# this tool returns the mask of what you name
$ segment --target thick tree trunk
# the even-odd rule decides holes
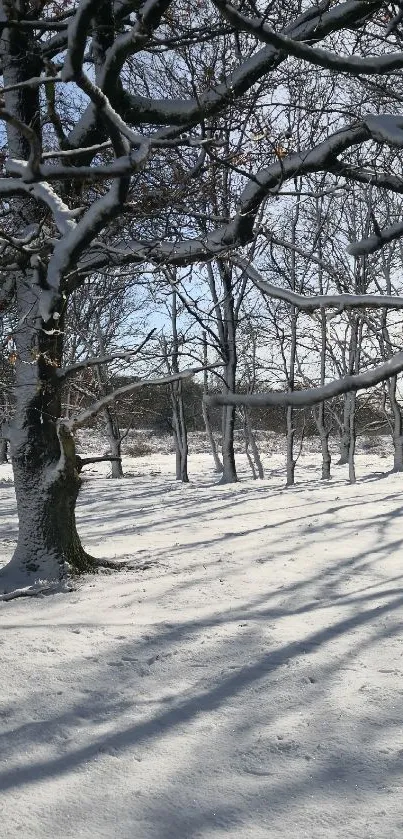
[[[237,317],[235,310],[232,280],[232,269],[220,261],[217,261],[223,285],[224,292],[222,330],[222,343],[223,355],[226,363],[224,377],[225,384],[223,388],[224,392],[236,393],[237,352],[236,341]],[[238,481],[235,458],[234,437],[236,410],[235,406],[224,406],[222,416],[222,455],[223,469],[220,484],[234,483]]]
[[[82,548],[75,524],[75,506],[80,486],[80,480],[75,465],[73,440],[64,432],[64,439],[60,439],[60,453],[58,459],[50,458],[48,442],[45,438],[39,422],[36,430],[31,424],[29,440],[19,444],[12,444],[13,468],[19,520],[19,530],[17,547],[13,558],[6,570],[12,588],[34,581],[50,581],[61,580],[69,574],[79,574],[93,569],[93,561]]]
[[[68,430],[60,425],[61,407],[61,381],[56,374],[61,362],[63,327],[61,321],[59,330],[54,330],[54,322],[44,323],[37,312],[38,294],[34,278],[17,284],[18,320],[21,326],[16,335],[17,355],[15,370],[17,400],[14,418],[9,427],[10,454],[12,459],[19,524],[18,544],[13,557],[0,573],[0,591],[7,592],[36,583],[60,581],[69,574],[80,574],[95,567],[95,563],[82,548],[76,529],[74,509],[81,481],[76,468],[74,440]],[[30,321],[22,317],[28,310],[30,314]]]
[[[42,393],[27,400],[25,388],[24,405],[19,405],[17,417],[11,428],[10,441],[19,524],[18,542],[13,558],[0,574],[0,590],[7,591],[45,581],[52,582],[60,581],[68,575],[80,574],[94,568],[95,562],[83,549],[78,536],[75,521],[75,506],[81,482],[76,468],[74,440],[68,431],[58,426],[58,419],[55,415],[58,401],[57,388],[53,389],[55,400],[53,405],[48,401],[51,382],[47,381],[46,404],[43,391],[44,383],[41,379]]]
[[[14,334],[16,348],[15,379],[17,400],[14,417],[9,427],[10,452],[13,466],[19,523],[18,544],[13,557],[0,573],[0,591],[6,592],[42,581],[58,581],[70,573],[81,573],[95,564],[82,548],[76,529],[74,511],[80,480],[75,467],[74,443],[70,434],[59,426],[61,413],[61,382],[56,373],[61,361],[63,328],[62,317],[44,323],[39,314],[38,304],[42,291],[41,262],[33,268],[28,256],[16,276],[17,329]],[[3,28],[1,46],[4,86],[15,85],[41,73],[42,67],[34,38],[17,29]],[[5,93],[6,108],[18,119],[40,134],[38,88],[25,88]],[[15,234],[27,225],[41,220],[36,206],[26,199],[14,198],[11,206],[15,219]],[[10,157],[27,160],[30,154],[30,144],[17,125],[6,123]],[[61,298],[55,305],[59,313],[64,310]]]

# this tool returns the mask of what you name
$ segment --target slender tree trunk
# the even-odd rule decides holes
[[[296,462],[294,454],[295,429],[294,424],[294,411],[292,407],[288,407],[286,411],[287,442],[286,451],[286,486],[292,486],[295,482],[295,468]],[[297,337],[296,333],[297,327],[297,313],[295,307],[291,305],[291,341],[288,380],[288,391],[293,393],[295,384],[295,370],[297,343]]]
[[[320,432],[320,437],[322,457],[322,471],[321,480],[330,480],[331,476],[331,456],[329,448],[329,434],[324,427]]]
[[[346,465],[349,461],[350,431],[350,420],[352,407],[351,400],[351,394],[347,393],[344,397],[343,414],[343,419],[340,431],[339,443],[340,457],[337,465]]]
[[[210,446],[215,466],[215,473],[222,473],[223,469],[223,466],[219,457],[216,443],[212,429],[207,407],[203,399],[202,404],[202,409],[203,417],[206,433]],[[203,379],[203,391],[204,395],[208,395],[208,373],[207,368],[208,362],[207,339],[206,332],[203,332],[203,360],[204,368]]]
[[[258,477],[262,480],[264,479],[264,473],[263,466],[261,460],[259,451],[254,433],[253,433],[250,415],[250,411],[245,407],[245,421],[246,433],[248,437],[249,443],[252,453]]]
[[[176,457],[176,479],[185,483],[189,482],[188,473],[188,446],[187,425],[184,407],[182,382],[180,380],[171,384],[169,389],[172,408],[172,423]],[[173,288],[172,293],[171,322],[172,330],[172,347],[170,353],[165,339],[163,339],[162,346],[166,364],[169,371],[175,374],[179,373],[179,339],[177,325],[178,312],[177,293]]]
[[[116,417],[114,417],[112,411],[107,407],[104,413],[106,428],[109,444],[110,454],[115,457],[121,458],[121,436]],[[119,460],[111,461],[111,477],[114,479],[120,479],[124,477],[121,459]]]
[[[317,411],[314,414],[320,439],[322,456],[322,471],[321,480],[330,480],[331,476],[331,457],[328,442],[329,436],[329,432],[326,428],[325,417],[325,402],[319,404]],[[321,319],[321,345],[320,368],[320,386],[323,387],[325,383],[326,373],[326,361],[327,333],[326,314],[324,309],[321,309],[320,317]],[[320,267],[320,294],[323,294],[323,286],[322,271]],[[322,255],[321,247],[318,255]]]
[[[224,392],[234,393],[236,389],[237,354],[236,341],[236,317],[234,303],[231,268],[217,259],[217,264],[222,280],[224,293],[222,326],[223,330],[223,352],[226,363],[224,377],[225,381]],[[223,406],[222,423],[222,455],[223,469],[220,484],[238,482],[236,467],[234,444],[234,437],[236,410],[235,406]]]
[[[288,406],[286,413],[287,432],[286,443],[286,486],[292,486],[295,481],[295,466],[294,449],[295,429],[293,425],[293,409]]]
[[[397,383],[397,377],[393,376],[387,383],[389,399],[393,415],[393,434],[394,456],[394,461],[393,472],[403,472],[403,425],[401,409],[396,397]]]
[[[219,456],[217,446],[212,429],[206,405],[202,402],[202,408],[203,418],[205,426],[206,434],[211,450],[214,462],[215,468],[215,473],[222,473],[223,469],[223,466]]]
[[[235,461],[234,440],[234,433],[236,410],[234,406],[224,406],[223,411],[223,425],[222,448],[222,458],[223,464],[222,477],[220,483],[232,483],[238,480]]]
[[[249,451],[249,439],[246,428],[244,426],[244,438],[245,452],[252,474],[253,480],[257,480],[257,474],[254,462],[252,457]]]
[[[7,451],[8,443],[7,445],[7,440],[3,438],[0,438],[0,464],[4,464],[8,462]]]
[[[188,451],[187,428],[183,402],[182,383],[179,381],[171,386],[172,414],[173,431],[174,437],[176,457],[176,479],[185,483],[189,483],[188,470]]]
[[[349,422],[349,456],[348,460],[349,470],[349,479],[350,483],[356,483],[355,460],[356,436],[355,407],[355,403],[356,399],[355,394],[350,394],[351,398],[351,408]]]

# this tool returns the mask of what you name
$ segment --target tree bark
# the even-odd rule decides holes
[[[397,383],[397,377],[395,376],[387,381],[388,394],[393,416],[393,434],[394,456],[394,461],[393,472],[403,472],[403,425],[401,409],[396,397]]]
[[[176,456],[176,479],[185,483],[189,482],[187,463],[188,459],[188,453],[187,430],[183,401],[182,382],[179,381],[171,385],[172,417],[173,430]]]
[[[44,323],[34,314],[38,299],[34,286],[20,283],[17,292],[17,301],[19,312],[31,311],[31,319],[20,330],[17,343],[18,351],[16,366],[16,389],[17,399],[15,416],[10,426],[10,447],[19,520],[18,542],[13,558],[0,574],[0,589],[7,591],[41,581],[58,581],[70,574],[80,574],[93,568],[95,563],[82,547],[77,532],[75,520],[75,506],[81,482],[76,468],[74,440],[69,431],[60,423],[61,407],[61,386],[56,371],[61,359],[62,339],[62,325],[56,336],[50,335],[52,324]]]
[[[0,464],[4,464],[8,462],[7,451],[8,446],[7,441],[6,439],[2,438],[0,438]]]
[[[15,332],[16,356],[15,364],[16,404],[14,417],[9,427],[9,439],[19,520],[18,544],[13,557],[0,573],[0,590],[6,592],[40,581],[58,581],[69,573],[78,574],[90,569],[95,561],[88,556],[82,547],[77,533],[74,513],[80,482],[76,468],[73,437],[60,425],[61,409],[61,385],[56,372],[61,363],[63,327],[62,318],[45,322],[40,317],[38,306],[42,286],[41,265],[33,269],[28,257],[16,277],[16,302],[18,327]],[[18,29],[5,27],[2,31],[1,52],[4,86],[13,85],[40,74],[42,67],[34,38]],[[5,93],[6,109],[40,135],[38,88],[24,88]],[[16,233],[38,219],[38,208],[25,199],[14,198],[11,205],[15,215]],[[11,158],[28,160],[30,152],[29,142],[16,126],[7,123],[8,148]],[[61,299],[57,304],[58,311],[64,311]],[[54,329],[57,322],[61,328]]]
[[[106,407],[104,413],[106,424],[106,430],[109,442],[110,454],[114,457],[120,459],[111,461],[111,475],[112,479],[120,479],[124,477],[121,458],[121,438],[117,420],[110,409]],[[104,394],[106,396],[106,389]]]
[[[215,467],[215,473],[222,473],[223,469],[223,466],[218,454],[218,450],[214,436],[211,426],[209,417],[206,405],[202,402],[202,409],[203,417],[207,438],[209,442],[213,458]]]
[[[225,297],[223,305],[224,313],[224,329],[226,365],[225,370],[225,392],[235,392],[236,386],[237,353],[236,346],[236,323],[232,285],[231,269],[219,262],[219,266],[223,282]],[[222,426],[222,455],[223,469],[220,483],[224,484],[238,481],[235,458],[234,437],[236,410],[234,406],[227,405],[223,407]]]
[[[339,444],[340,456],[338,463],[338,465],[344,465],[348,464],[349,460],[350,434],[350,422],[351,406],[351,394],[347,393],[344,397],[343,416],[342,426],[340,432]]]
[[[249,444],[253,455],[254,463],[258,478],[262,480],[264,479],[264,473],[263,466],[261,460],[259,451],[254,433],[253,433],[250,416],[250,412],[247,407],[244,410],[245,434],[248,439]]]
[[[349,454],[348,458],[349,472],[349,479],[350,483],[356,483],[355,460],[356,434],[355,411],[355,394],[350,394],[351,398],[351,409],[349,421]]]
[[[223,469],[223,466],[219,457],[216,443],[212,429],[206,404],[203,399],[202,404],[202,412],[206,433],[210,446],[215,466],[215,473],[222,473]],[[203,333],[203,362],[204,366],[203,381],[203,392],[206,396],[208,393],[208,373],[207,369],[208,361],[207,338],[205,330]]]

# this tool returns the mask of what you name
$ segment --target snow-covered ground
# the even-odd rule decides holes
[[[86,577],[72,593],[0,603],[0,737],[0,835],[6,839],[252,839],[341,839],[401,839],[403,832],[403,523],[402,476],[384,474],[391,463],[371,450],[357,456],[358,484],[346,484],[346,468],[334,466],[332,482],[320,484],[318,456],[309,451],[299,459],[296,487],[285,491],[281,452],[265,454],[267,481],[244,480],[234,487],[217,486],[208,454],[190,456],[191,485],[179,485],[172,479],[173,455],[157,454],[125,461],[129,477],[120,482],[106,479],[108,468],[87,470],[78,511],[79,531],[88,550],[98,556],[132,558],[136,570]],[[17,529],[10,468],[0,466],[0,561],[10,557]]]

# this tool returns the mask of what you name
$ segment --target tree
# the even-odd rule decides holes
[[[2,5],[2,36],[0,45],[4,103],[0,115],[6,125],[7,139],[0,189],[4,222],[0,302],[2,312],[13,302],[17,311],[15,375],[16,409],[7,431],[12,458],[20,526],[16,553],[2,574],[2,587],[8,589],[44,580],[58,581],[70,573],[82,573],[96,564],[81,547],[73,514],[80,483],[76,467],[72,425],[62,417],[63,345],[68,298],[85,278],[102,270],[136,264],[183,265],[221,259],[225,273],[228,253],[253,241],[255,220],[264,201],[291,179],[317,171],[403,193],[403,179],[388,172],[373,171],[363,154],[357,165],[351,165],[352,150],[376,143],[403,146],[403,131],[398,117],[371,114],[329,131],[324,139],[313,132],[309,148],[299,148],[284,156],[272,148],[272,162],[262,168],[240,168],[242,184],[236,210],[223,220],[210,217],[205,235],[194,229],[194,211],[188,214],[189,186],[204,199],[207,165],[197,168],[201,152],[227,170],[229,162],[220,157],[220,120],[246,92],[280,68],[290,54],[298,61],[354,76],[392,73],[403,66],[403,56],[394,49],[394,28],[377,23],[381,0],[349,0],[335,5],[325,0],[299,13],[282,4],[269,4],[261,17],[250,17],[246,9],[218,0],[198,11],[195,22],[191,23],[194,4],[164,0],[114,4],[109,0],[81,0],[77,7],[30,6],[24,1]],[[228,76],[217,78],[213,66],[208,78],[196,86],[193,96],[167,96],[167,79],[182,77],[181,48],[186,42],[199,56],[204,43],[219,44],[224,35],[235,57]],[[285,395],[290,405],[299,399],[311,401],[374,383],[403,369],[403,356],[398,354],[374,371],[321,387],[312,395],[296,392]],[[359,48],[362,36],[364,57],[317,48],[318,42],[332,35],[343,51],[343,38],[338,43],[337,32],[348,35],[353,29]],[[395,225],[353,245],[355,254],[374,251],[403,233],[403,225]],[[111,393],[84,415],[106,408]],[[238,395],[225,394],[226,403],[234,405]],[[355,304],[369,306],[360,296]],[[186,169],[187,179],[175,177]]]

